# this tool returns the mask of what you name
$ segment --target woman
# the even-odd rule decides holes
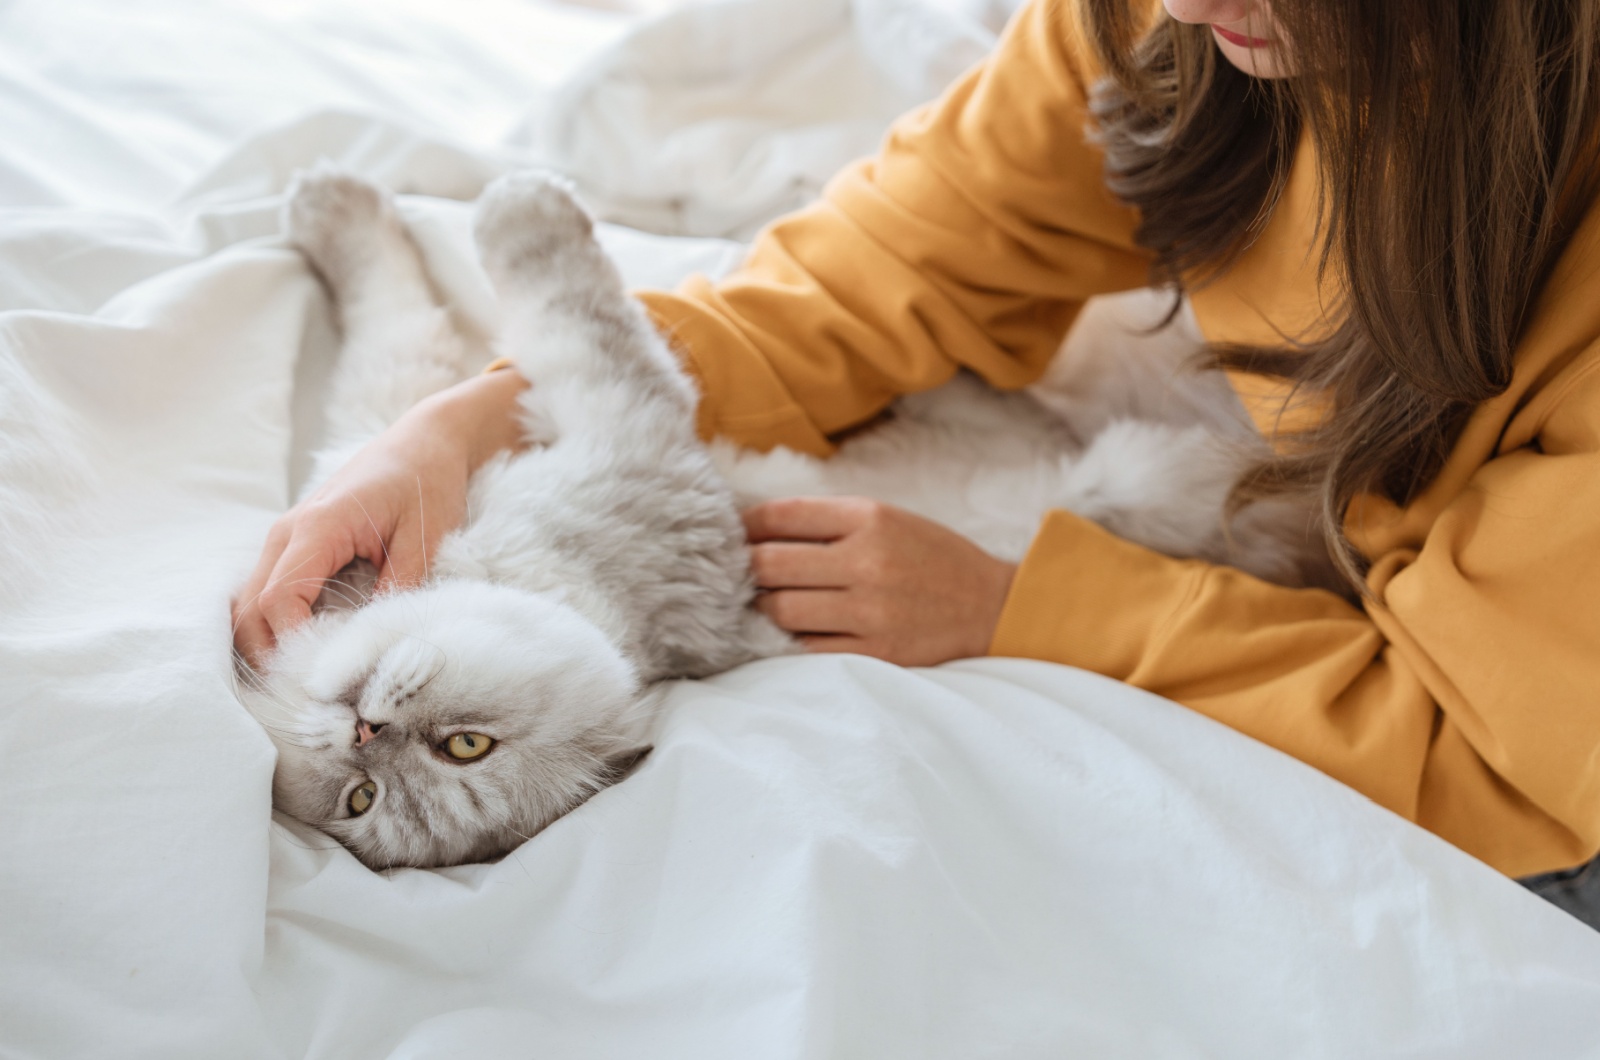
[[[872,417],[897,395],[938,385],[963,366],[1002,388],[1036,379],[1086,297],[1160,280],[1182,285],[1221,363],[1279,455],[1240,483],[1239,500],[1296,490],[1318,498],[1326,540],[1358,596],[1274,587],[1227,568],[1171,559],[1121,541],[1069,513],[1052,514],[1017,570],[912,515],[857,500],[795,499],[748,513],[763,608],[816,651],[857,651],[912,665],[986,653],[1052,660],[1094,670],[1172,698],[1300,758],[1515,877],[1567,869],[1595,857],[1600,836],[1600,442],[1600,212],[1594,212],[1600,103],[1600,5],[1578,0],[1165,0],[1165,13],[1123,0],[1034,0],[1016,19],[995,55],[935,103],[900,120],[879,155],[837,177],[822,202],[771,227],[731,278],[643,296],[702,384],[701,429],[753,445],[828,453],[832,437]],[[487,455],[516,442],[510,406],[522,380],[496,372],[426,402],[276,526],[238,612],[240,648],[257,653],[307,613],[318,583],[356,555],[388,560],[386,579],[414,579],[437,537],[461,518],[466,477]]]

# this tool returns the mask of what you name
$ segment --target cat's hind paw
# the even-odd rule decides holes
[[[285,212],[285,227],[288,238],[336,289],[372,260],[384,242],[404,233],[388,195],[376,186],[350,174],[325,166],[294,175]]]
[[[520,171],[502,176],[489,185],[478,201],[474,233],[485,268],[498,286],[514,281],[560,276],[583,264],[605,264],[603,255],[594,239],[593,219],[575,199],[569,182],[557,175],[542,171]]]

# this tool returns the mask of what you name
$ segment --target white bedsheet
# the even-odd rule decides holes
[[[326,155],[419,195],[403,204],[441,282],[470,314],[492,315],[467,239],[468,198],[487,176],[522,158],[615,159],[616,184],[593,192],[609,213],[704,234],[743,232],[808,180],[819,151],[859,151],[883,117],[824,112],[801,137],[802,113],[758,113],[714,135],[704,187],[752,190],[748,197],[652,198],[639,166],[677,180],[694,121],[671,109],[588,135],[571,114],[631,112],[597,102],[640,64],[686,65],[648,41],[696,39],[714,59],[734,43],[773,57],[780,35],[809,23],[821,77],[881,63],[894,92],[924,95],[985,28],[952,5],[808,6],[807,0],[706,3],[648,36],[616,44],[622,21],[521,3],[200,3],[193,0],[35,0],[0,13],[0,449],[0,1057],[222,1057],[1444,1057],[1579,1056],[1600,1050],[1600,938],[1479,864],[1305,767],[1169,703],[1064,667],[995,659],[911,672],[856,658],[777,660],[669,691],[648,763],[498,865],[374,876],[314,833],[269,816],[270,745],[229,690],[227,602],[314,439],[317,389],[334,342],[320,289],[276,236],[278,197],[290,170]],[[731,244],[663,240],[613,228],[606,234],[636,282],[728,267]],[[796,69],[709,63],[697,106],[731,117]],[[923,52],[895,50],[884,11],[932,28]]]

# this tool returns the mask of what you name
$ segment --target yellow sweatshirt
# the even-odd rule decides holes
[[[1281,589],[1229,568],[1167,557],[1121,540],[1066,511],[1048,516],[1018,573],[990,651],[1082,667],[1164,695],[1299,758],[1513,876],[1578,864],[1600,851],[1600,209],[1591,211],[1543,291],[1519,349],[1508,392],[1478,408],[1434,485],[1404,510],[1375,495],[1358,499],[1346,521],[1353,541],[1371,561],[1372,602],[1360,609],[1325,591]],[[753,446],[829,453],[831,436],[869,419],[898,395],[937,386],[965,366],[999,387],[1019,387],[1037,379],[1087,297],[1145,284],[1149,257],[1131,242],[1137,216],[1104,189],[1101,156],[1086,140],[1086,92],[1096,66],[1068,0],[1034,0],[1014,21],[995,54],[934,103],[898,121],[878,155],[832,181],[822,201],[769,227],[740,270],[716,286],[695,277],[676,292],[642,296],[702,383],[701,429]],[[1268,344],[1316,329],[1325,303],[1316,281],[1316,162],[1303,154],[1265,232],[1222,279],[1195,292],[1192,306],[1208,340]],[[1261,424],[1281,409],[1281,391],[1259,379],[1234,382]]]

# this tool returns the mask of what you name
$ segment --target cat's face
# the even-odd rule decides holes
[[[244,694],[248,705],[269,731],[279,751],[273,794],[275,807],[338,838],[371,868],[451,865],[500,857],[614,780],[638,754],[621,736],[637,690],[633,670],[603,634],[569,607],[546,597],[478,582],[459,581],[381,596],[358,610],[321,613],[288,636]]]

